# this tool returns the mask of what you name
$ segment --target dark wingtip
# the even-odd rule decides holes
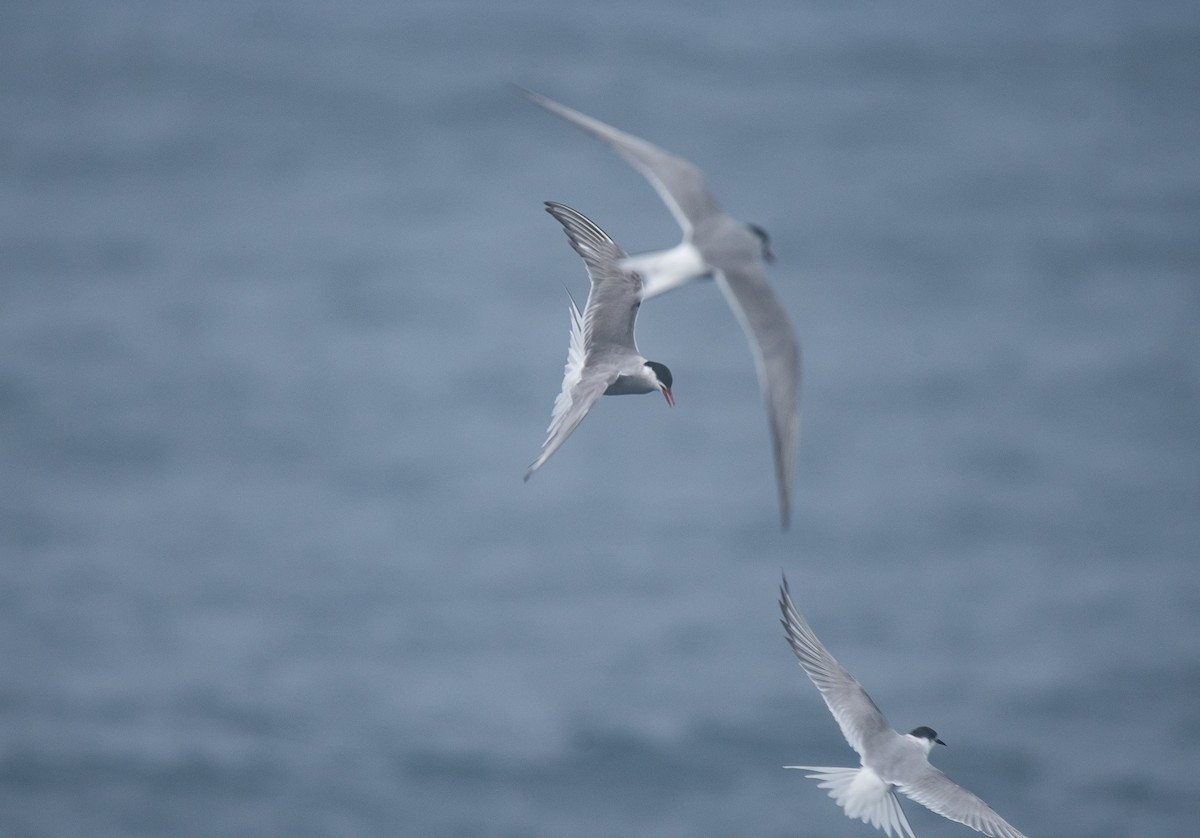
[[[790,589],[786,574],[781,572],[780,596],[778,604],[784,616],[781,622],[787,629],[787,623],[788,609],[790,601]]]
[[[513,91],[528,101],[541,107],[549,109],[545,103],[552,102],[549,98],[533,90],[513,82],[508,83]]]
[[[784,630],[784,639],[793,652],[799,657],[802,653],[793,628],[796,624],[803,621],[796,610],[790,595],[790,587],[785,573],[781,572],[780,595],[778,603],[781,614],[780,623]]]
[[[515,82],[510,81],[506,84],[512,91],[526,98],[532,98],[537,95],[531,90]]]

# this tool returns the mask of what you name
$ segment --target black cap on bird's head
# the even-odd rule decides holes
[[[763,259],[769,263],[773,262],[775,258],[770,248],[770,238],[766,231],[761,227],[752,223],[747,223],[747,228],[758,237],[761,243],[762,255]]]
[[[936,731],[927,726],[921,726],[914,729],[910,732],[911,736],[928,740],[933,743],[940,744],[946,746],[944,742],[938,738]]]
[[[669,406],[674,406],[674,398],[670,388],[673,383],[673,377],[667,366],[659,362],[653,361],[646,361],[645,365],[653,372],[659,383],[660,388]]]

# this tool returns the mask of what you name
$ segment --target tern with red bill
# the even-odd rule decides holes
[[[671,371],[662,363],[647,360],[639,353],[634,336],[635,320],[642,297],[642,281],[638,272],[621,265],[627,254],[600,228],[576,210],[560,203],[548,201],[545,209],[561,223],[572,246],[584,261],[591,283],[585,308],[581,313],[572,298],[570,306],[571,326],[570,343],[561,392],[556,398],[543,450],[524,475],[526,481],[562,445],[602,395],[641,394],[660,391],[670,407],[674,405]]]
[[[644,282],[643,299],[649,299],[691,281],[711,277],[716,281],[749,340],[768,417],[783,527],[789,525],[799,427],[798,400],[800,377],[800,349],[790,319],[766,277],[764,262],[774,261],[763,228],[737,220],[723,211],[700,170],[693,164],[654,145],[529,90],[518,88],[531,101],[605,142],[649,181],[683,230],[683,241],[669,249],[623,258],[622,266],[639,272]]]

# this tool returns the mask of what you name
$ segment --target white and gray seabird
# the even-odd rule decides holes
[[[818,780],[849,817],[869,823],[889,835],[915,837],[895,794],[895,789],[935,812],[993,838],[1026,838],[977,796],[956,784],[929,763],[928,755],[935,744],[945,744],[930,727],[921,726],[904,735],[895,731],[861,685],[830,655],[794,605],[785,579],[781,587],[780,609],[787,639],[800,663],[821,694],[847,741],[861,757],[860,768],[804,766],[785,766],[810,772],[806,777]]]
[[[536,93],[518,88],[532,101],[607,143],[648,179],[683,230],[683,242],[670,249],[627,258],[622,264],[639,272],[644,280],[643,298],[650,298],[693,280],[714,277],[749,339],[769,420],[783,527],[788,527],[798,435],[797,403],[800,371],[800,350],[790,319],[765,277],[763,262],[772,260],[766,233],[761,228],[737,220],[723,212],[700,171],[690,162]]]
[[[637,348],[634,335],[635,320],[642,297],[642,280],[637,272],[621,265],[626,254],[604,231],[576,210],[556,202],[546,201],[546,210],[561,223],[572,246],[584,261],[591,283],[587,301],[582,314],[572,298],[570,304],[571,328],[568,356],[561,392],[556,398],[543,450],[524,475],[526,481],[558,449],[584,418],[601,395],[642,394],[661,390],[669,406],[674,406],[671,373],[665,365],[642,357]]]

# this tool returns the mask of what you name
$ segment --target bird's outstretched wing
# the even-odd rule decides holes
[[[562,388],[555,400],[550,423],[541,453],[525,472],[524,481],[528,480],[564,442],[585,417],[591,408],[604,392],[616,379],[618,374],[616,370],[585,368],[585,356],[583,318],[572,298],[570,309],[571,319],[571,335]]]
[[[866,739],[882,734],[896,735],[883,714],[863,688],[826,650],[791,600],[789,588],[785,577],[781,585],[780,608],[788,642],[803,668],[818,689],[848,742],[862,756]]]
[[[801,364],[800,348],[787,314],[756,261],[740,260],[737,265],[720,266],[714,275],[727,301],[743,328],[753,353],[760,387],[767,415],[773,451],[782,522],[786,529],[789,525],[799,431],[798,400]]]
[[[897,786],[902,793],[933,811],[949,819],[966,825],[992,838],[1026,838],[1021,832],[1007,822],[980,798],[951,780],[943,772],[929,765],[916,780]]]
[[[546,201],[546,210],[561,224],[573,248],[584,261],[591,283],[588,299],[583,315],[583,346],[585,353],[601,355],[610,349],[637,353],[634,331],[637,312],[640,306],[642,283],[638,273],[621,267],[619,261],[628,255],[601,229],[588,218],[572,208],[558,202]]]
[[[691,163],[639,138],[626,133],[533,91],[516,87],[524,96],[554,114],[572,123],[605,142],[646,177],[668,207],[688,237],[699,222],[722,212],[701,171]]]

